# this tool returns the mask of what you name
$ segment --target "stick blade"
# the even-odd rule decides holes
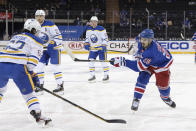
[[[111,120],[106,120],[106,122],[111,123],[118,123],[124,124],[128,123],[124,120],[120,119],[113,119]]]

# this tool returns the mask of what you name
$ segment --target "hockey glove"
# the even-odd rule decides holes
[[[86,50],[90,50],[90,45],[84,45],[84,47]]]
[[[39,87],[40,87],[40,82],[37,74],[32,71],[29,71],[30,74],[32,78],[32,80],[34,84],[34,86]]]
[[[49,49],[49,50],[54,48],[56,46],[56,42],[52,40],[52,41],[49,42],[47,49]]]
[[[112,58],[110,61],[110,65],[111,64],[116,67],[119,67],[127,65],[126,64],[125,58],[123,57],[114,57],[116,58]]]
[[[106,52],[106,46],[101,46],[102,49],[101,52]]]

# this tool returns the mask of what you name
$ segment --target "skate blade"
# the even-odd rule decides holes
[[[46,123],[44,120],[42,120],[36,123],[40,126],[39,127],[43,128],[47,128],[52,127],[54,126],[52,122],[52,120]]]
[[[96,83],[96,80],[91,80],[93,81],[87,81],[90,83]]]
[[[109,83],[109,80],[104,80],[106,81],[101,81],[104,83]]]

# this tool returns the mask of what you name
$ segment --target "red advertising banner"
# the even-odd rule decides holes
[[[1,20],[4,19],[2,20],[6,19],[6,13],[4,12],[0,12],[0,20]],[[12,19],[12,14],[10,13],[8,13],[8,19]]]

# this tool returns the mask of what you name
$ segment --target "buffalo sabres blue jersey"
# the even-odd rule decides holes
[[[6,49],[0,51],[0,62],[6,62],[20,64],[27,65],[27,67],[29,71],[33,70],[33,68],[37,65],[42,54],[43,48],[43,41],[37,37],[29,33],[24,33],[13,36],[12,38],[9,42],[6,48]]]
[[[45,20],[43,24],[40,26],[42,27],[40,33],[39,32],[39,36],[44,42],[44,46],[46,46],[47,48],[48,44],[55,44],[55,48],[58,49],[62,49],[62,36],[58,28],[53,22]]]
[[[168,70],[173,61],[172,55],[171,55],[169,51],[162,47],[161,46],[158,42],[153,40],[151,44],[148,48],[144,50],[140,41],[138,40],[137,39],[138,45],[138,49],[137,53],[138,55],[137,66],[140,71],[144,71],[145,70],[149,67],[153,67],[152,68],[156,73]]]
[[[105,29],[104,28],[104,27],[98,25],[94,28],[91,26],[88,27],[86,32],[86,36],[85,43],[89,43],[91,47],[92,47],[96,48],[101,46],[103,45],[107,45],[108,43],[108,37]]]

